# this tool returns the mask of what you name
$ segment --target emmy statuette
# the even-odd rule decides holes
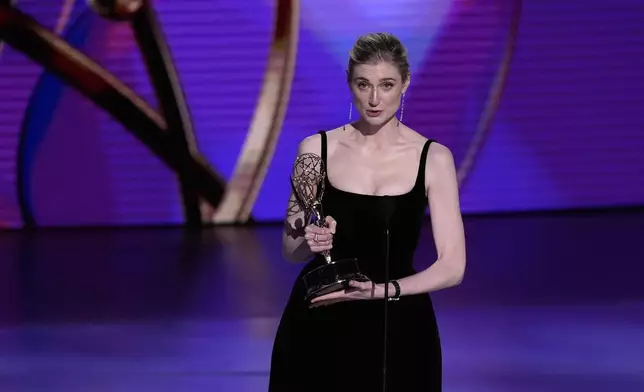
[[[310,153],[299,155],[294,164],[293,173],[290,179],[295,197],[300,207],[304,211],[307,224],[313,223],[319,227],[327,227],[321,204],[325,186],[326,174],[323,161],[320,156]],[[356,258],[333,260],[329,251],[320,252],[325,260],[324,264],[310,271],[302,277],[306,288],[306,298],[309,302],[313,298],[333,292],[350,288],[349,281],[369,281],[368,277],[361,273]]]

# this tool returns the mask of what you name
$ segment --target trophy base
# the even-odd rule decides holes
[[[303,280],[306,288],[306,295],[305,300],[309,301],[316,297],[342,290],[346,290],[350,288],[349,281],[369,281],[370,279],[360,272],[357,259],[353,258],[349,258],[326,263],[310,271],[303,276]]]

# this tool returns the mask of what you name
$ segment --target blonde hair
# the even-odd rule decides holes
[[[349,61],[347,71],[348,81],[352,78],[353,69],[356,65],[367,64],[375,64],[381,61],[386,61],[391,63],[397,67],[399,71],[403,81],[407,80],[410,74],[406,48],[397,37],[390,33],[370,33],[368,34],[359,36],[349,54]]]

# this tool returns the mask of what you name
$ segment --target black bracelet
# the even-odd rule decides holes
[[[391,283],[393,285],[395,290],[394,295],[388,298],[389,301],[395,301],[399,300],[401,292],[400,286],[398,282],[395,280],[393,280],[388,283]]]

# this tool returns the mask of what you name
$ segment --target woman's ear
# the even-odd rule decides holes
[[[404,82],[402,90],[402,94],[405,94],[408,88],[409,88],[411,77],[411,72],[407,77],[405,82]]]

